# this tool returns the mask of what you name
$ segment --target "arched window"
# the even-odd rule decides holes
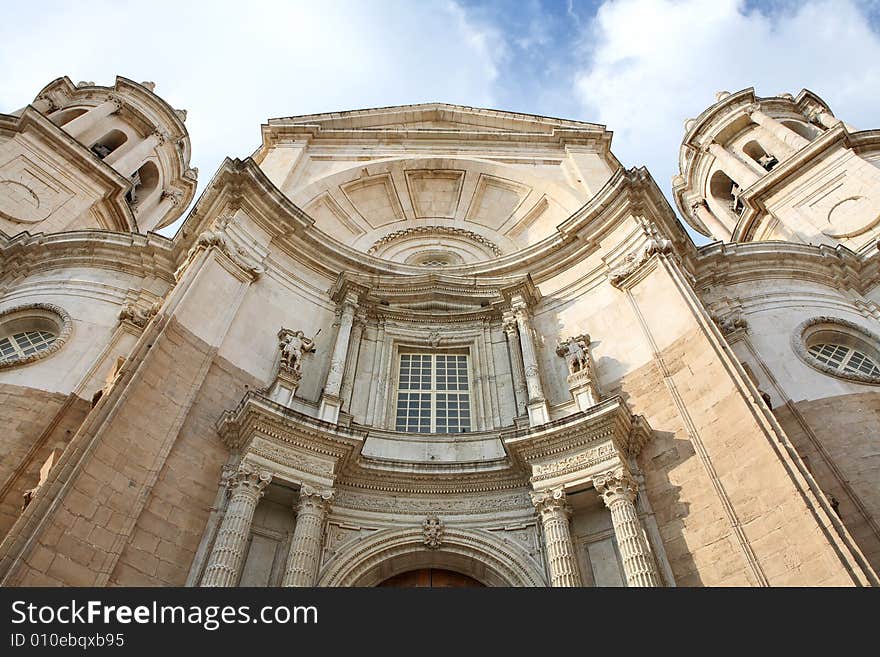
[[[127,140],[127,135],[123,132],[119,130],[112,130],[103,137],[95,142],[91,147],[91,150],[102,159],[106,158],[111,153],[124,144]]]
[[[778,164],[778,159],[766,151],[758,141],[753,140],[743,146],[743,152],[769,172]]]
[[[866,354],[854,347],[835,343],[822,342],[812,345],[808,352],[820,362],[844,374],[863,374],[880,377],[880,366]]]

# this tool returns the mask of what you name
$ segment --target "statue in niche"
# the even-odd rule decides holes
[[[556,352],[565,359],[570,374],[586,371],[590,370],[590,358],[589,351],[590,339],[589,335],[580,335],[562,340],[558,341]]]
[[[315,351],[315,344],[314,340],[306,337],[303,331],[292,331],[288,329],[283,329],[278,333],[279,343],[279,348],[281,351],[281,368],[292,372],[298,375],[301,374],[302,362],[304,354]]]

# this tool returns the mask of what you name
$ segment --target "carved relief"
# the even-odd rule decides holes
[[[123,305],[118,316],[121,322],[126,322],[133,325],[138,328],[143,329],[149,321],[158,311],[161,303],[157,302],[145,310],[132,303],[127,303]]]
[[[604,462],[619,458],[613,443],[609,442],[599,446],[554,462],[534,465],[532,469],[533,473],[532,481],[538,481],[573,472],[586,469]]]
[[[436,516],[427,516],[422,524],[423,530],[423,543],[430,549],[434,549],[438,548],[442,545],[444,528],[443,522]]]

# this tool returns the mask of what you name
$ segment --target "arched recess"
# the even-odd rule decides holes
[[[364,540],[357,540],[337,554],[323,569],[317,586],[327,587],[374,586],[390,577],[415,569],[430,567],[451,570],[471,577],[488,586],[533,587],[547,586],[543,570],[522,548],[510,542],[501,541],[490,533],[482,530],[465,531],[445,528],[441,546],[432,550],[424,544],[424,534],[420,526],[402,530],[381,530]]]

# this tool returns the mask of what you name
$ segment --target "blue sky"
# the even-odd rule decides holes
[[[880,0],[816,0],[761,2],[738,0],[608,0],[601,2],[554,0],[336,0],[325,2],[252,0],[207,2],[96,0],[86,3],[49,0],[9,5],[0,28],[0,111],[13,111],[30,101],[45,83],[62,75],[109,85],[116,74],[157,83],[156,92],[177,107],[187,109],[194,165],[200,167],[200,193],[225,155],[246,157],[259,145],[260,123],[271,117],[436,100],[605,123],[614,133],[612,149],[626,167],[646,165],[668,196],[684,122],[712,104],[715,92],[754,86],[760,96],[809,88],[827,100],[836,114],[861,129],[880,127]]]

